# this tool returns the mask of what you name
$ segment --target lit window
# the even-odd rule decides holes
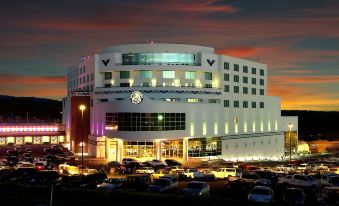
[[[187,102],[192,103],[197,103],[202,102],[202,99],[193,98],[189,98],[188,97]]]
[[[168,79],[175,78],[175,71],[163,71],[163,78]]]
[[[185,74],[185,79],[194,80],[196,79],[196,72],[192,71],[186,71]]]

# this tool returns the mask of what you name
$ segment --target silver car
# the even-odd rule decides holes
[[[197,181],[192,181],[187,184],[187,187],[182,190],[183,195],[186,197],[208,197],[210,193],[210,189],[209,185],[205,182]]]

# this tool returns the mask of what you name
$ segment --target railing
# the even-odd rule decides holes
[[[122,63],[118,63],[114,64],[117,66],[134,65],[155,65],[164,66],[162,65],[169,66],[201,66],[201,63],[194,63],[178,62],[124,62]]]

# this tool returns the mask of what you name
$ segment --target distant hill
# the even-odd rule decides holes
[[[299,138],[302,138],[304,140],[316,140],[320,139],[333,140],[339,140],[339,112],[334,112],[312,111],[290,110],[282,110],[281,113],[284,116],[298,116],[299,124]]]
[[[60,101],[48,99],[32,97],[17,97],[0,95],[0,123],[9,122],[27,122],[27,116],[29,122],[57,122],[61,121],[62,102]]]

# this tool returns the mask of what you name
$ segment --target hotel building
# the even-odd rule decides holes
[[[105,48],[101,52],[90,57],[85,57],[68,69],[67,97],[63,98],[63,123],[66,128],[66,141],[70,143],[70,149],[77,153],[81,152],[81,146],[89,156],[119,161],[126,156],[141,160],[174,158],[183,161],[187,161],[192,158],[220,158],[232,161],[240,161],[272,159],[280,159],[291,151],[296,151],[298,122],[297,117],[281,117],[281,98],[267,95],[268,75],[267,65],[260,63],[224,55],[217,55],[213,48],[201,46],[182,44],[168,44],[149,43],[145,44],[131,44],[121,45]],[[78,108],[81,104],[87,107],[82,113]]]

